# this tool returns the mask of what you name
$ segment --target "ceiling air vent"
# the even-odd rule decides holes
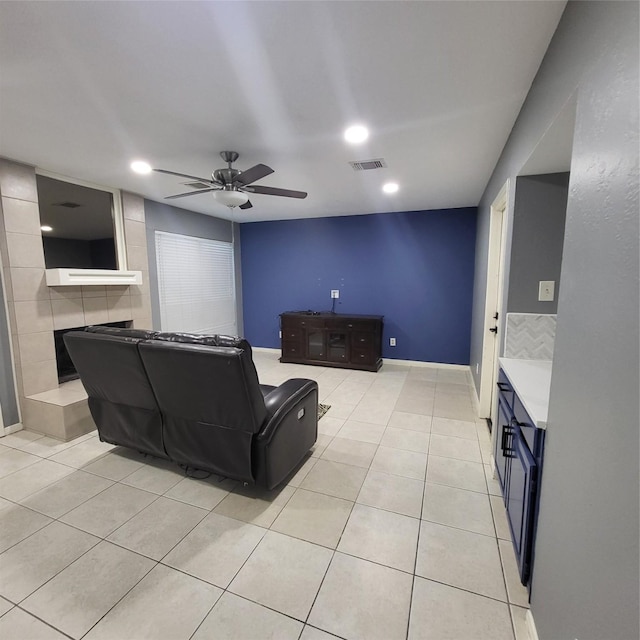
[[[192,182],[188,182],[182,183],[186,186],[195,189],[207,189],[211,188],[212,185],[198,181],[194,181]]]
[[[356,171],[370,170],[384,168],[388,167],[385,160],[381,158],[369,160],[361,161],[350,161],[349,163],[352,168]]]
[[[56,203],[52,206],[56,206],[63,207],[72,209],[80,207],[83,205],[73,202],[67,201],[59,203]]]

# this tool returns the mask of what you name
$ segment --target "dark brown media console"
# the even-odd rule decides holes
[[[382,340],[383,316],[355,315],[345,315],[326,312],[299,311],[281,313],[281,362],[317,365],[373,371],[379,370],[382,365]]]

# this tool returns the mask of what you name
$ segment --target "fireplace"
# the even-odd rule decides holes
[[[63,338],[66,333],[70,331],[83,331],[85,327],[72,328],[57,330],[54,331],[54,338],[58,378],[59,384],[80,378],[67,351]],[[127,328],[131,326],[131,321],[114,322],[101,324],[96,326],[103,326],[123,328]]]

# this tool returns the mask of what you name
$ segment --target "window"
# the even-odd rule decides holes
[[[233,244],[231,243],[157,231],[155,236],[161,327],[162,331],[180,331],[197,333],[237,335]]]

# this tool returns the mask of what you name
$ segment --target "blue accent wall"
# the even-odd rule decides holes
[[[243,299],[245,337],[255,346],[279,348],[279,314],[285,311],[309,309],[319,311],[331,310],[330,290],[339,288],[340,296],[335,305],[336,313],[384,315],[383,357],[410,360],[462,364],[469,364],[476,221],[477,208],[455,209],[249,223],[240,224]],[[396,337],[397,347],[389,347],[389,337]]]

